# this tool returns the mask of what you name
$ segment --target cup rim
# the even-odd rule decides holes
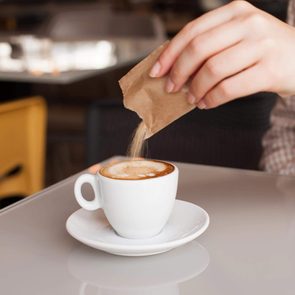
[[[174,169],[170,173],[158,176],[146,178],[144,179],[131,179],[113,178],[109,177],[101,174],[100,171],[105,167],[102,167],[96,171],[95,175],[98,177],[101,177],[110,181],[136,182],[141,181],[150,181],[161,178],[169,176],[172,174],[178,173],[178,167],[174,164],[168,161],[152,159],[144,159],[136,161],[153,161],[165,163],[172,165]],[[118,163],[121,162],[126,162],[131,160],[120,160],[122,161],[118,161]]]

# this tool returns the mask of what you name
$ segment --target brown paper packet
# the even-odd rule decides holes
[[[160,55],[160,54],[168,44],[168,42],[166,42],[155,50],[147,57],[128,72],[124,77],[120,79],[119,83],[123,93],[124,99],[124,106],[128,109],[135,111],[144,122],[147,128],[147,133],[146,138],[150,137],[182,116],[195,108],[195,106],[188,103],[186,98],[187,94],[187,88],[185,87],[177,93],[169,94],[165,91],[167,76],[160,78],[152,78],[148,75],[151,69]]]

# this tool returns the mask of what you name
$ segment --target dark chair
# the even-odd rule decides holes
[[[86,153],[86,157],[87,165],[91,165],[114,155],[125,155],[133,132],[140,120],[136,114],[124,108],[120,100],[106,100],[97,102],[91,105],[88,111],[86,129],[87,134]]]
[[[257,169],[262,151],[261,141],[264,133],[269,127],[269,116],[276,99],[274,94],[262,93],[229,103],[216,109],[204,111],[195,110],[176,121],[149,139],[146,148],[146,156],[152,158],[212,165],[248,169]],[[122,101],[112,101],[98,102],[91,106],[88,113],[87,126],[87,164],[91,165],[113,155],[125,155],[133,132],[139,121],[136,114],[127,110],[122,105]]]

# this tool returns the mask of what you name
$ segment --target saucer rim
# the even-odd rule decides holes
[[[187,201],[176,199],[175,202],[178,203],[184,203],[188,206],[193,206],[200,211],[201,211],[205,218],[204,223],[196,232],[194,228],[182,238],[173,240],[172,241],[155,244],[143,245],[121,245],[99,241],[94,242],[90,240],[82,238],[74,233],[70,228],[70,222],[71,217],[79,211],[86,209],[81,208],[72,213],[68,218],[66,222],[66,228],[68,232],[72,237],[81,242],[91,247],[98,249],[98,247],[103,248],[102,250],[107,252],[110,251],[116,251],[120,252],[125,251],[153,251],[162,252],[167,251],[166,249],[170,250],[177,247],[185,244],[193,240],[202,234],[206,231],[210,223],[210,218],[208,213],[204,209],[197,205],[193,203]],[[142,255],[139,252],[138,255]]]

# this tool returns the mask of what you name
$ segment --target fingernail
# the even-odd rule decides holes
[[[158,77],[159,72],[160,74],[161,66],[159,62],[156,62],[152,68],[149,75],[153,78]]]
[[[197,105],[198,108],[202,110],[202,109],[206,109],[207,108],[206,104],[202,101],[200,101]]]
[[[188,93],[188,102],[191,104],[195,104],[196,98],[190,93]]]
[[[168,93],[172,93],[175,87],[175,85],[170,78],[168,78],[166,86],[166,90]]]

